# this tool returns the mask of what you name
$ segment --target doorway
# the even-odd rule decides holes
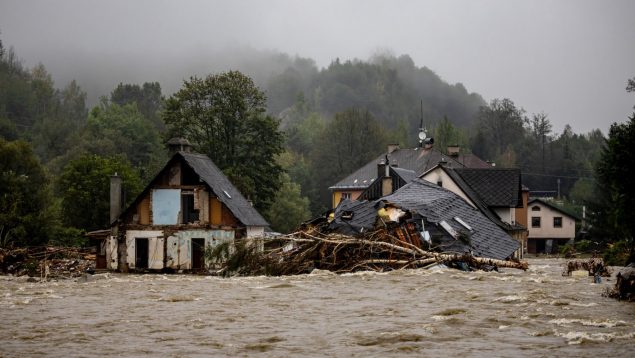
[[[201,270],[205,268],[204,263],[205,242],[205,238],[193,238],[191,242],[192,248],[192,270]]]
[[[148,269],[149,247],[148,238],[135,238],[135,268],[140,269]]]

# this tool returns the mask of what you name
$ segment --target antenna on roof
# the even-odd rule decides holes
[[[424,142],[427,138],[426,129],[423,125],[423,102],[421,99],[420,106],[420,122],[418,138],[419,138],[419,147],[422,147]]]

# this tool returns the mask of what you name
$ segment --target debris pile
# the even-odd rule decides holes
[[[422,248],[421,243],[413,238],[409,239],[397,230],[383,228],[354,236],[327,231],[323,225],[305,227],[305,228],[292,234],[280,236],[268,242],[267,247],[276,246],[260,252],[247,245],[238,245],[226,262],[226,266],[219,272],[225,275],[235,274],[242,275],[291,275],[309,273],[316,269],[342,273],[361,271],[377,271],[381,272],[411,268],[425,268],[440,264],[465,270],[479,269],[490,270],[504,267],[527,270],[527,263],[523,262],[477,257],[465,252],[435,252]]]
[[[8,274],[18,276],[22,276],[27,275],[31,277],[50,278],[69,278],[78,277],[88,272],[94,271],[95,263],[95,255],[90,252],[90,249],[53,247],[31,247],[33,248],[4,249],[0,249],[0,266],[2,274]]]
[[[614,298],[621,300],[625,300],[633,302],[635,301],[635,264],[631,264],[621,270],[620,270],[616,276],[616,283],[613,289],[607,290],[606,296]]]
[[[588,260],[572,260],[568,261],[562,275],[565,276],[569,276],[575,271],[587,271],[589,276],[593,276],[610,277],[612,273],[610,269],[606,266],[601,258],[592,258]]]

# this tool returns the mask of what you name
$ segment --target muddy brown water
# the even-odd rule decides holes
[[[563,260],[531,260],[528,272],[506,269],[499,272],[462,272],[454,270],[409,270],[386,273],[361,273],[336,275],[324,272],[290,277],[223,278],[181,275],[131,275],[109,274],[96,275],[88,282],[66,280],[31,284],[24,278],[0,277],[0,356],[275,356],[518,356],[633,357],[635,353],[635,304],[615,301],[600,294],[615,281],[606,279],[600,284],[593,284],[591,278],[562,277]]]

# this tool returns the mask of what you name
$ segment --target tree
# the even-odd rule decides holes
[[[124,157],[102,157],[95,155],[84,155],[72,161],[65,167],[59,180],[58,185],[62,200],[62,216],[64,224],[73,227],[90,231],[109,227],[110,211],[110,177],[116,173],[122,177],[125,196],[125,204],[128,205],[142,189],[139,175]]]
[[[522,108],[517,108],[511,99],[495,99],[487,106],[482,106],[479,111],[477,123],[478,127],[478,138],[484,143],[474,143],[478,146],[473,145],[474,152],[478,155],[489,160],[494,159],[498,161],[503,154],[510,155],[510,145],[516,156],[521,148],[518,147],[525,133],[525,126],[527,119]]]
[[[312,172],[321,188],[320,203],[328,208],[330,201],[327,187],[359,168],[385,150],[387,142],[386,133],[368,110],[350,109],[336,114],[334,119],[329,123],[317,139],[315,149],[311,155],[312,167]]]
[[[162,108],[163,103],[161,89],[159,82],[146,82],[141,86],[134,84],[125,84],[121,83],[111,92],[110,101],[120,106],[128,104],[136,103],[138,109],[146,119],[153,123],[158,130],[162,131],[166,128],[159,116],[159,112]]]
[[[635,256],[635,246],[634,242],[635,230],[635,188],[632,184],[632,179],[635,175],[635,167],[631,164],[635,162],[635,112],[627,123],[615,124],[611,125],[607,142],[596,167],[596,198],[590,203],[591,213],[590,217],[595,234],[609,242],[626,241],[629,245],[631,253],[631,261]]]
[[[50,208],[52,201],[49,185],[49,180],[29,144],[23,141],[16,141],[10,142],[0,139],[0,246],[14,245],[21,246],[28,246],[45,244],[52,234],[54,218]]]
[[[145,179],[151,178],[164,162],[164,150],[159,133],[152,123],[141,114],[134,103],[122,106],[102,100],[101,104],[91,110],[86,128],[83,134],[82,145],[83,152],[105,156],[113,156],[119,154],[125,155],[132,165],[141,170]]]
[[[532,120],[531,119],[532,132],[535,138],[541,143],[542,157],[542,173],[545,174],[545,145],[550,137],[548,137],[551,132],[552,126],[545,113],[541,113],[537,114],[534,114]]]
[[[287,233],[298,227],[299,224],[309,219],[311,215],[309,208],[309,200],[301,195],[300,185],[292,182],[288,174],[282,173],[282,185],[279,191],[277,192],[272,205],[265,214],[271,224],[273,230],[284,233]]]
[[[185,137],[200,151],[208,155],[241,191],[246,196],[252,200],[258,210],[268,209],[280,185],[280,175],[283,169],[275,162],[275,156],[283,152],[284,135],[278,130],[278,121],[272,117],[265,114],[265,95],[249,78],[236,70],[215,75],[210,75],[203,79],[193,77],[186,81],[181,89],[167,100],[163,118],[169,129],[169,135]]]

